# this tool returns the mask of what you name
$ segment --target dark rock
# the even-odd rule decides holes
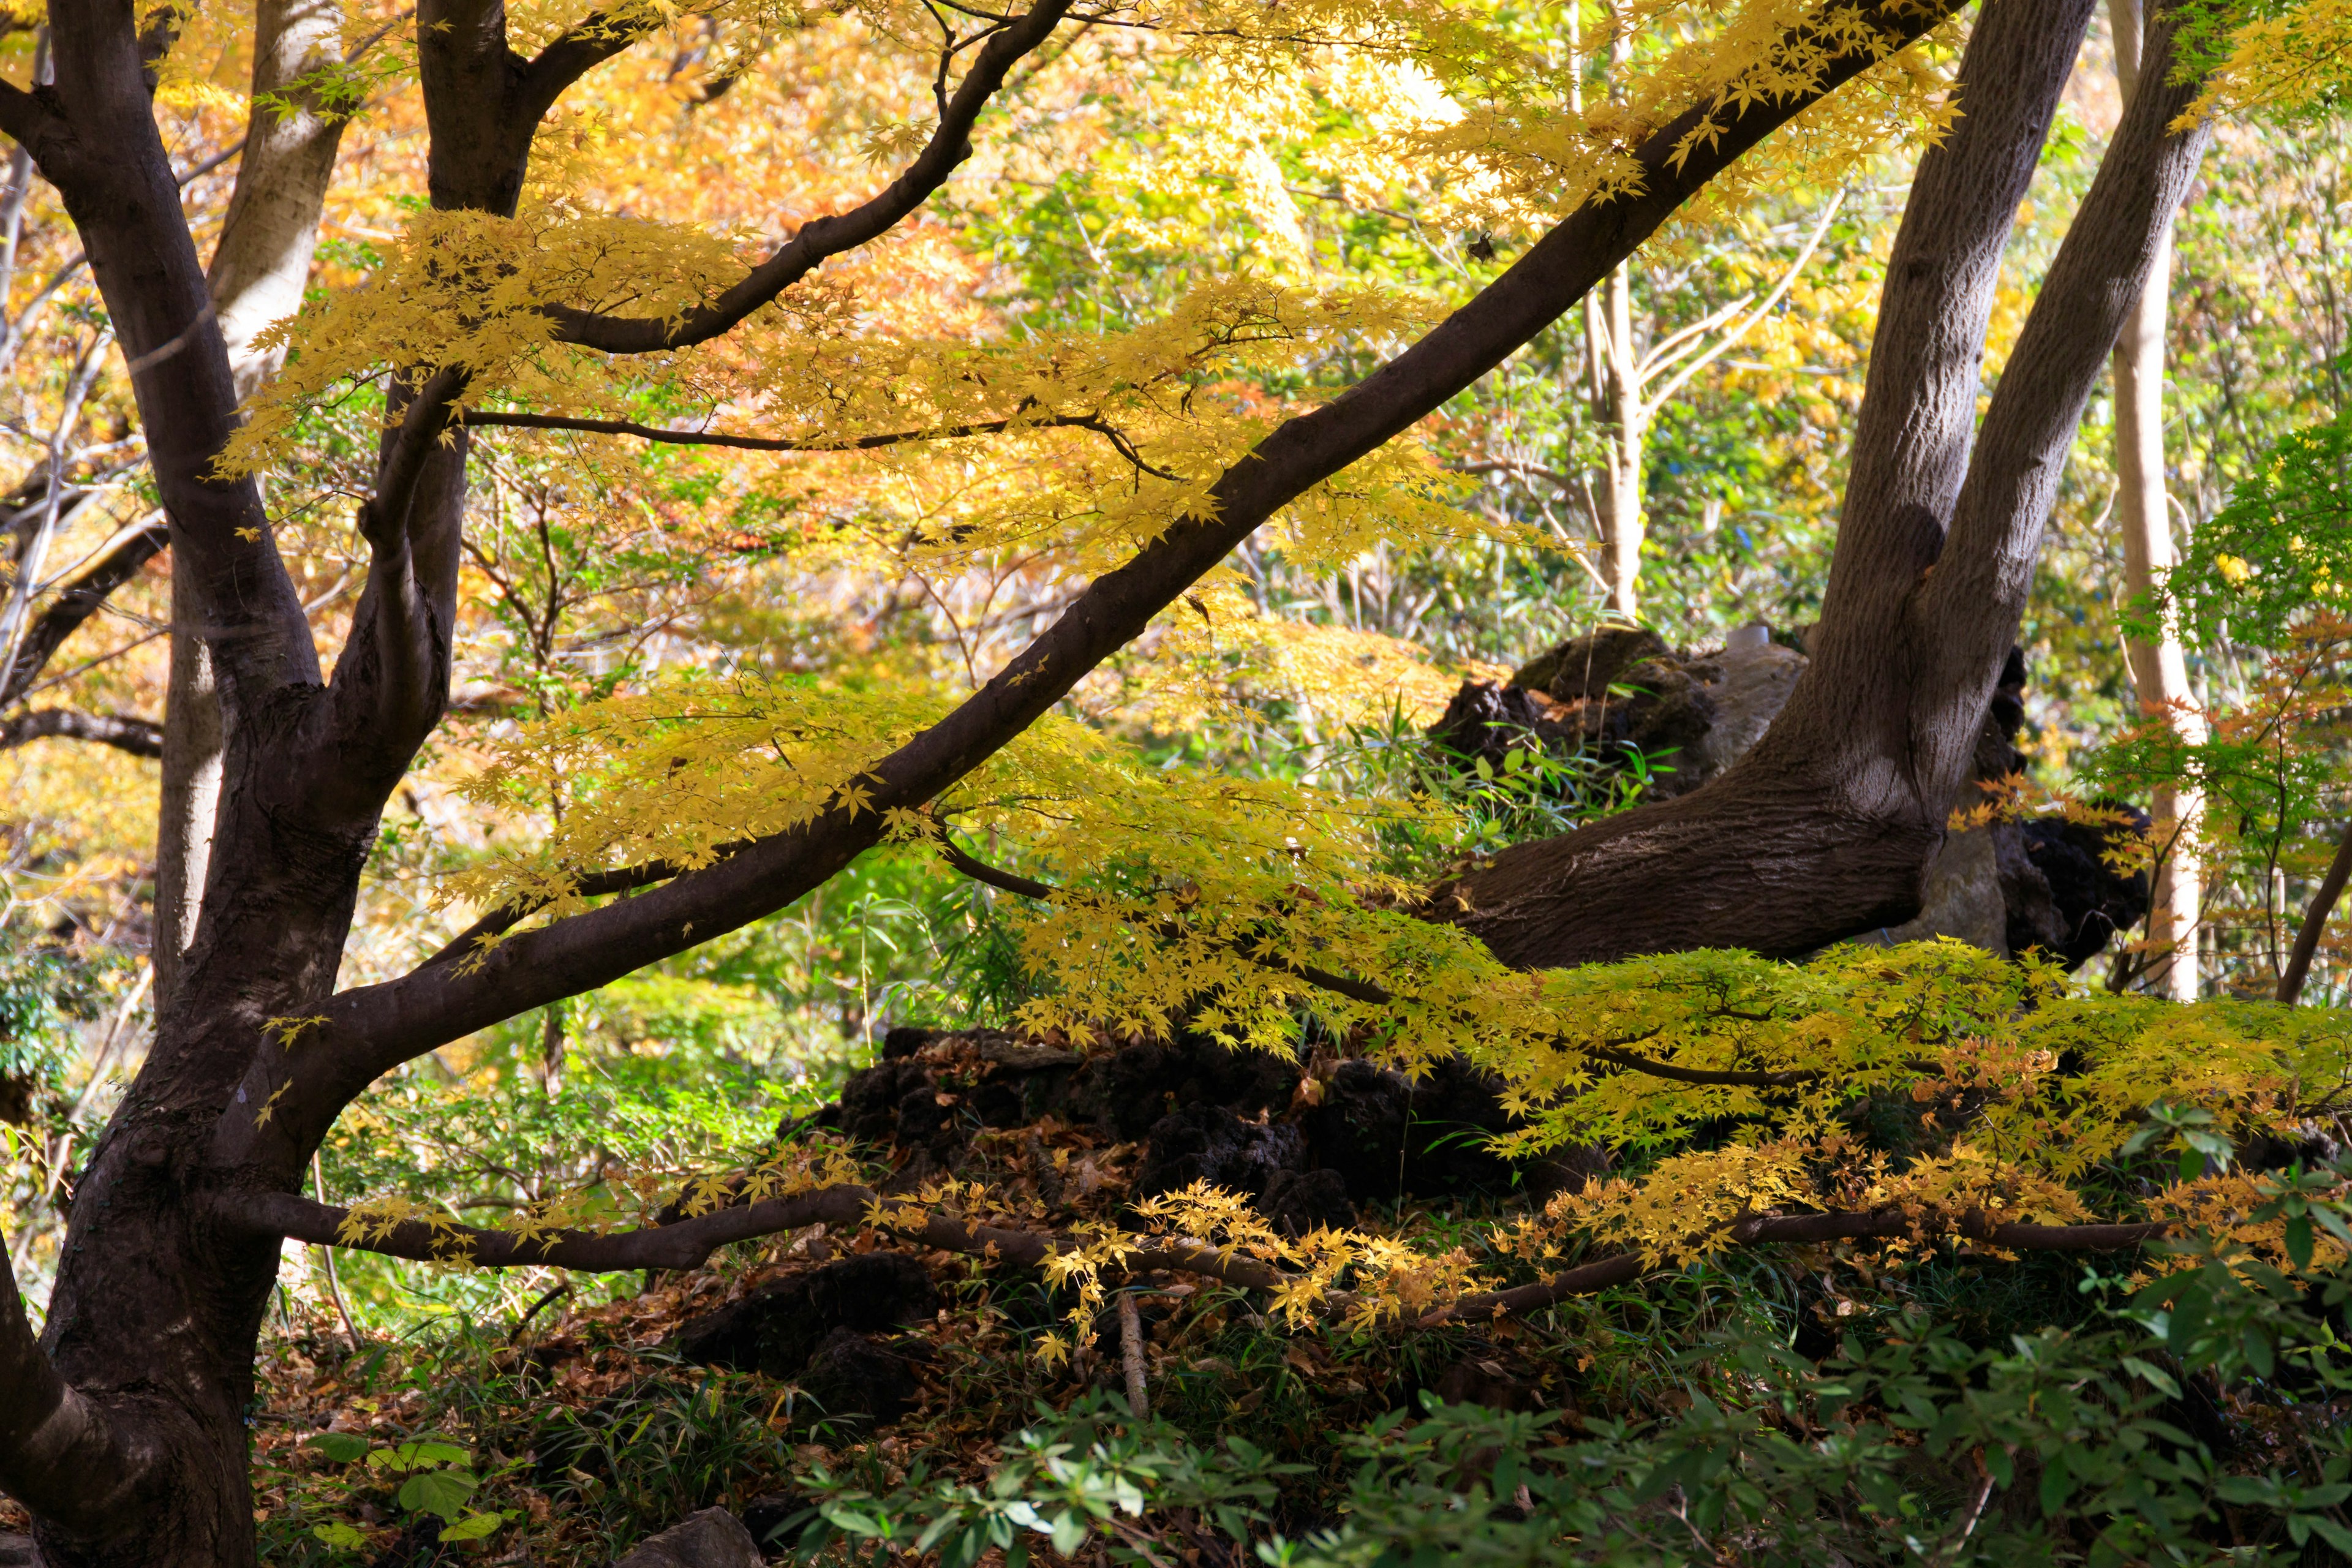
[[[0,1568],[37,1568],[38,1559],[36,1554],[32,1539],[28,1536],[0,1531]]]
[[[1190,1104],[1160,1120],[1150,1129],[1148,1147],[1134,1184],[1134,1195],[1143,1198],[1179,1190],[1202,1181],[1256,1199],[1263,1197],[1278,1174],[1305,1167],[1306,1143],[1297,1126],[1247,1121],[1220,1104]]]
[[[912,1348],[888,1345],[847,1327],[835,1329],[818,1344],[796,1381],[827,1418],[862,1416],[880,1426],[894,1422],[913,1407],[920,1390]]]
[[[744,1528],[762,1552],[775,1556],[783,1554],[813,1508],[812,1499],[796,1492],[785,1491],[762,1494],[742,1506],[740,1516]]]
[[[1231,1049],[1202,1037],[1183,1036],[1167,1045],[1142,1043],[1090,1058],[1071,1085],[1067,1106],[1076,1118],[1093,1121],[1125,1142],[1143,1138],[1161,1118],[1190,1104],[1221,1105],[1244,1117],[1286,1110],[1299,1080],[1297,1064],[1267,1052]]]
[[[920,1061],[910,1057],[893,1058],[849,1076],[843,1086],[839,1128],[855,1139],[877,1143],[888,1141],[897,1133],[901,1107],[910,1094],[931,1087],[931,1073]]]
[[[917,1259],[900,1253],[877,1252],[850,1257],[803,1275],[772,1284],[685,1324],[669,1342],[682,1357],[701,1364],[754,1371],[782,1381],[799,1374],[831,1332],[844,1329],[861,1333],[886,1331],[937,1311],[940,1298],[927,1270]]]
[[[2060,818],[2035,818],[2015,826],[2015,833],[1995,836],[2003,895],[2008,908],[2007,942],[2014,954],[2036,948],[2074,971],[2103,951],[2115,933],[2145,919],[2149,905],[2147,872],[2121,875],[2106,863],[2105,854],[2149,824],[2144,812],[2112,802],[2098,802],[2099,808],[2119,813],[2128,826],[2077,823]]]
[[[1276,1173],[1257,1204],[1261,1215],[1279,1234],[1296,1238],[1321,1227],[1344,1228],[1354,1226],[1358,1214],[1349,1197],[1347,1184],[1339,1172],[1328,1169],[1304,1172],[1286,1170]]]
[[[1465,764],[1483,758],[1491,768],[1501,769],[1510,750],[1525,747],[1556,750],[1572,749],[1585,738],[1579,713],[1540,691],[1488,681],[1465,681],[1428,734],[1430,741]]]
[[[1643,660],[1669,656],[1672,651],[1657,634],[1645,628],[1606,627],[1553,647],[1513,673],[1511,687],[1544,692],[1563,704],[1606,697],[1609,688],[1629,668]]]
[[[885,1035],[880,1055],[884,1061],[893,1061],[914,1056],[940,1037],[943,1031],[923,1027],[901,1026],[890,1028]]]
[[[614,1563],[614,1568],[762,1568],[764,1559],[755,1541],[743,1523],[723,1508],[711,1508],[691,1515],[678,1524],[644,1541]]]
[[[1455,1057],[1440,1061],[1419,1085],[1411,1083],[1402,1074],[1359,1059],[1343,1062],[1326,1086],[1322,1102],[1307,1112],[1300,1121],[1315,1164],[1340,1174],[1349,1198],[1359,1204],[1414,1195],[1431,1196],[1507,1192],[1512,1186],[1513,1168],[1486,1147],[1486,1140],[1512,1126],[1500,1100],[1501,1081]]]

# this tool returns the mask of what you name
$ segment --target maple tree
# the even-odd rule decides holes
[[[1571,115],[1558,58],[1448,6],[1034,8],[1006,16],[917,6],[545,9],[431,3],[382,55],[329,47],[328,13],[265,7],[256,21],[248,148],[219,255],[205,268],[156,117],[203,18],[100,2],[55,7],[25,84],[0,89],[0,125],[61,201],[122,351],[157,509],[46,615],[89,614],[169,541],[173,707],[128,748],[162,754],[179,926],[159,920],[156,1041],[80,1174],[44,1331],[0,1303],[0,1476],[58,1563],[238,1563],[254,1553],[244,1431],[253,1352],[285,1237],[407,1257],[598,1268],[692,1267],[722,1244],[828,1217],[1054,1268],[1089,1303],[1105,1271],[1152,1260],[1274,1290],[1293,1313],[1492,1312],[1730,1243],[1821,1235],[2116,1247],[2263,1195],[2223,1182],[2173,1195],[2178,1213],[2101,1225],[2068,1184],[2168,1093],[2251,1126],[2341,1071],[2335,1025],[2313,1015],[2057,1005],[2038,976],[1941,952],[1789,968],[1715,951],[1587,971],[1560,966],[1691,948],[1791,955],[1911,912],[2016,625],[2063,453],[2210,134],[2168,16],[2152,24],[2137,89],[1979,423],[1977,374],[2002,249],[2091,13],[2087,0],[2016,0],[1977,18],[1951,100],[1912,46],[1957,7],[1767,0],[1717,16],[1627,5],[1615,25],[1685,32],[1614,99]],[[1831,177],[1896,132],[1930,132],[1888,272],[1815,664],[1762,746],[1712,786],[1501,855],[1440,887],[1392,851],[1444,809],[1161,769],[1058,705],[1113,679],[1181,714],[1220,637],[1314,659],[1244,614],[1219,563],[1263,529],[1301,563],[1346,558],[1371,539],[1473,531],[1417,428],[1579,303],[1686,208],[1738,205],[1771,180]],[[894,843],[1025,900],[1024,953],[1059,985],[1026,1021],[1070,1034],[1189,1025],[1252,1045],[1287,1045],[1305,1016],[1422,1061],[1456,1049],[1505,1073],[1538,1138],[1671,1141],[1727,1113],[1757,1120],[1755,1142],[1675,1155],[1643,1188],[1599,1185],[1526,1223],[1527,1255],[1549,1258],[1575,1234],[1619,1250],[1505,1301],[1456,1265],[1355,1233],[1286,1239],[1212,1194],[1149,1211],[1158,1235],[1054,1237],[988,1222],[989,1194],[945,1187],[880,1200],[829,1143],[695,1185],[667,1224],[551,1201],[496,1231],[388,1201],[342,1209],[299,1194],[336,1118],[386,1071],[765,918]],[[1457,175],[1453,216],[1540,234],[1464,302],[1244,273],[1200,279],[1160,317],[1117,330],[996,339],[938,312],[877,325],[859,289],[927,264],[920,216],[961,164],[988,158],[1003,104],[1098,30],[1166,34],[1278,107],[1309,76],[1376,95],[1414,71],[1478,107],[1368,141],[1403,166]],[[589,438],[790,458],[803,495],[871,489],[874,511],[809,549],[935,584],[963,682],[875,661],[676,675],[619,691],[558,672],[553,627],[613,540],[559,542],[566,491],[610,474]],[[765,237],[709,221],[691,194],[635,189],[615,136],[563,108],[593,71],[634,71],[693,21],[734,42],[698,79],[703,98],[752,91],[769,46],[810,73],[872,52],[876,101],[817,127],[885,169]],[[448,880],[474,923],[405,972],[337,986],[383,811],[448,716],[461,582],[472,569],[526,649],[527,699],[467,787],[481,810],[545,815],[550,830]],[[358,287],[333,289],[268,333],[299,290],[353,95],[407,92],[413,70],[420,187]],[[1993,1102],[1994,1132],[1895,1171],[1845,1156],[1827,1107],[1885,1091]],[[352,505],[362,586],[337,608],[327,673],[302,574],[334,560],[318,499]],[[1000,869],[962,847],[976,831],[1020,845],[1024,871]],[[1264,147],[1236,163],[1280,231]],[[492,456],[493,430],[544,437]]]

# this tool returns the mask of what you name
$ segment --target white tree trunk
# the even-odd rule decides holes
[[[2163,389],[2172,229],[2167,225],[2146,287],[2120,334],[2113,357],[2118,489],[2114,513],[2121,531],[2127,592],[2135,601],[2150,601],[2161,574],[2176,563],[2167,493],[2163,438]],[[2199,921],[2200,879],[2192,835],[2202,801],[2194,788],[2159,790],[2152,806],[2158,843],[2171,845],[2153,888],[2148,935],[2155,954],[2148,973],[2156,990],[2179,1001],[2195,1001],[2199,993]],[[2127,637],[2126,655],[2143,715],[2166,716],[2192,745],[2205,739],[2204,721],[2195,708],[2181,642],[2168,620],[2154,641]],[[2119,89],[2126,104],[2137,89],[2143,19],[2139,0],[2108,0]]]

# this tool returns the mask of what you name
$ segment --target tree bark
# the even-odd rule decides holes
[[[2176,563],[2167,491],[2163,434],[2163,395],[2172,227],[2165,226],[2148,278],[2119,336],[2114,354],[2115,439],[2117,489],[2114,512],[2123,545],[2126,593],[2135,605],[2158,606],[2161,575]],[[2147,931],[2151,952],[2148,978],[2153,989],[2176,1000],[2194,1002],[2199,996],[2200,867],[2194,837],[2202,795],[2194,786],[2165,785],[2156,792],[2151,813],[2158,842],[2167,851],[2154,879]],[[2183,644],[2169,616],[2165,616],[2153,638],[2126,634],[2126,659],[2142,715],[2170,723],[2189,746],[2202,744],[2206,729],[2189,680]],[[2127,106],[2138,88],[2144,0],[2107,0],[2120,96]]]
[[[1815,658],[1771,729],[1740,763],[1692,795],[1507,852],[1440,890],[1437,910],[1479,935],[1506,961],[1532,967],[1592,962],[1647,952],[1734,946],[1789,956],[1914,916],[2002,660],[2012,643],[2059,474],[2089,393],[2156,259],[2161,237],[2200,160],[2207,132],[2168,129],[2195,90],[2172,82],[2169,21],[2157,28],[2145,89],[2130,106],[2051,269],[1971,447],[1983,340],[2001,253],[2089,17],[2089,0],[1998,0],[1982,13],[1962,61],[1960,118],[1948,140],[1922,158],[1888,268]]]

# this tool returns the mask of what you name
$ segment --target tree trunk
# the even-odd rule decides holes
[[[2163,387],[2172,233],[2168,223],[2145,287],[2125,324],[2113,356],[2117,492],[2114,510],[2123,544],[2126,593],[2135,605],[2156,605],[2160,575],[2176,563],[2167,493],[2163,436]],[[2151,806],[2158,845],[2170,844],[2153,885],[2147,935],[2153,955],[2147,974],[2154,989],[2179,1001],[2196,1001],[2199,992],[2200,867],[2193,838],[2202,797],[2194,787],[2158,788]],[[2153,639],[2126,636],[2126,658],[2143,716],[2168,721],[2190,746],[2203,742],[2206,726],[2193,704],[2182,643],[2168,616]],[[2127,106],[2137,88],[2143,25],[2141,0],[2108,0],[2119,92]]]
[[[1435,905],[1517,965],[1560,965],[1680,948],[1738,947],[1788,956],[1913,916],[2025,601],[2049,509],[2081,414],[2201,154],[2207,132],[2168,130],[2192,93],[2169,80],[2169,28],[2063,244],[1972,445],[1984,335],[2003,248],[2089,18],[2090,0],[2003,0],[1982,12],[1961,64],[1960,116],[1948,138],[1922,158],[1886,273],[1852,471],[1813,660],[1770,731],[1735,767],[1691,795],[1510,850],[1439,890]]]
[[[1605,355],[1600,356],[1602,382],[1595,411],[1609,447],[1603,500],[1606,510],[1604,578],[1609,586],[1610,612],[1630,625],[1638,621],[1640,559],[1644,538],[1643,453],[1645,411],[1633,338],[1630,265],[1616,268],[1604,286]]]
[[[267,328],[299,310],[345,117],[326,103],[318,77],[341,64],[341,14],[339,0],[260,0],[257,7],[251,114],[231,202],[207,276],[238,396],[248,396],[282,362],[282,350],[259,351],[254,341]],[[175,553],[173,574],[173,621],[156,852],[154,930],[152,947],[159,1008],[177,991],[182,957],[198,924],[224,767],[222,713],[198,583]]]

